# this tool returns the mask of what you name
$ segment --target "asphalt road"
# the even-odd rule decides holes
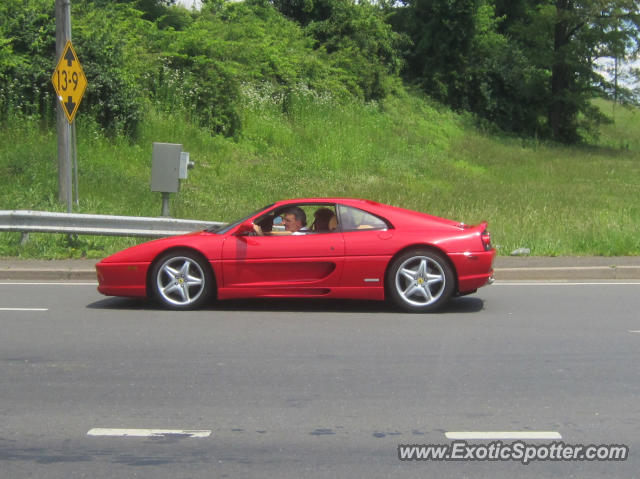
[[[101,297],[92,285],[3,283],[0,292],[0,478],[290,478],[393,478],[640,477],[640,283],[560,284],[495,283],[472,296],[456,299],[440,314],[416,315],[398,313],[382,303],[344,302],[250,301],[227,303],[198,312],[168,313],[142,301]],[[629,459],[621,462],[473,462],[399,461],[399,444],[451,444],[445,433],[454,431],[556,432],[565,444],[623,444],[629,446]],[[87,435],[93,428],[164,429],[185,431],[151,437],[108,437]],[[206,438],[187,437],[190,430],[211,431]],[[527,444],[550,444],[553,440],[526,440]],[[469,440],[475,446],[489,441]]]

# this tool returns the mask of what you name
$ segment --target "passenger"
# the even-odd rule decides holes
[[[324,207],[320,208],[314,212],[314,217],[315,219],[311,229],[315,232],[331,232],[337,228],[337,220],[334,212],[330,208]]]

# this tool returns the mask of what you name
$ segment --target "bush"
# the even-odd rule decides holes
[[[55,99],[51,94],[53,90],[50,80],[54,65],[52,60],[55,56],[55,43],[54,0],[4,0],[0,5],[0,120],[6,120],[10,115],[21,114],[40,117],[46,121],[52,119],[55,111]]]
[[[142,13],[126,4],[110,3],[100,7],[89,1],[84,0],[74,4],[75,25],[74,30],[74,41],[79,58],[87,77],[88,85],[83,102],[105,132],[112,136],[119,134],[134,136],[141,120],[144,95],[140,88],[144,72],[157,62],[147,50],[145,45],[155,32],[155,26],[141,18]]]

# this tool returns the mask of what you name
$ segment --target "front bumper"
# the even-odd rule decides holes
[[[98,283],[98,291],[104,295],[115,296],[143,297],[148,295],[146,286],[147,278],[147,273],[150,263],[111,263],[102,261],[96,264],[96,268]]]

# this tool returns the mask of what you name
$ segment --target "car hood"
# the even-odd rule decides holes
[[[161,253],[166,250],[174,248],[188,248],[198,251],[209,259],[211,256],[210,251],[215,245],[221,241],[221,238],[214,234],[204,231],[199,231],[191,233],[153,240],[131,247],[104,258],[100,263],[150,262]]]

